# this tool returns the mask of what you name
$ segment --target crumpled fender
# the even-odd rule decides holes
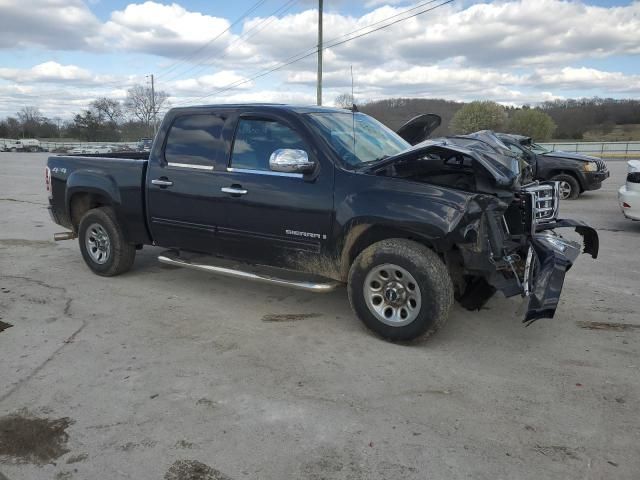
[[[597,231],[592,227],[581,221],[570,219],[558,219],[556,221],[544,224],[538,225],[536,229],[537,232],[541,232],[557,228],[569,228],[574,227],[575,231],[583,237],[584,245],[583,253],[588,253],[595,259],[597,258],[599,250],[599,237]]]
[[[566,272],[570,269],[580,252],[580,243],[569,241],[559,236],[542,233],[532,235],[530,242],[535,254],[535,264],[532,269],[533,275],[530,280],[531,286],[527,310],[523,322],[527,323],[542,318],[553,318],[560,298]]]

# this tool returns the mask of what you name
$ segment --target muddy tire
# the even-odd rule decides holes
[[[80,221],[78,232],[80,249],[84,260],[88,267],[95,273],[102,276],[113,276],[121,274],[129,270],[134,262],[136,250],[136,246],[126,243],[122,230],[116,219],[114,212],[110,207],[100,207],[88,211]]]
[[[437,254],[423,245],[413,241],[402,239],[389,239],[371,245],[356,258],[350,269],[348,281],[349,300],[354,311],[367,327],[386,339],[394,341],[410,341],[421,337],[427,338],[438,330],[448,318],[454,297],[454,290],[448,270]]]
[[[580,186],[577,180],[572,175],[566,174],[560,174],[551,178],[552,181],[560,182],[559,188],[560,198],[563,200],[570,200],[577,199],[580,194]]]

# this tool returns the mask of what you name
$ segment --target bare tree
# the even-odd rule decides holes
[[[40,111],[37,107],[31,106],[24,106],[18,113],[17,111],[17,116],[20,122],[24,124],[31,123],[38,123],[42,120],[42,115]]]
[[[168,105],[168,100],[169,94],[163,91],[155,91],[155,100],[151,88],[141,85],[136,85],[127,90],[127,97],[125,101],[125,107],[130,114],[141,122],[148,126],[152,125],[152,122],[154,118],[162,108]]]
[[[348,93],[344,93],[339,95],[334,99],[334,103],[338,108],[351,109],[354,103],[354,99],[352,95]]]
[[[39,125],[40,125],[44,118],[38,108],[33,106],[24,106],[17,114],[18,120],[20,124],[23,136],[34,136]]]
[[[91,102],[91,107],[99,117],[104,118],[109,123],[115,126],[121,123],[124,117],[124,114],[122,104],[116,100],[105,97],[101,97]]]

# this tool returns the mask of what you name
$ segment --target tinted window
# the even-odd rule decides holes
[[[239,121],[234,142],[231,163],[231,167],[259,170],[269,170],[269,158],[275,150],[283,148],[308,150],[299,135],[292,129],[276,121],[264,119],[241,119]]]
[[[176,118],[169,132],[165,149],[165,158],[167,162],[174,163],[205,165],[209,166],[214,164],[217,151],[223,149],[223,143],[221,139],[221,133],[224,120],[214,115],[190,115]]]

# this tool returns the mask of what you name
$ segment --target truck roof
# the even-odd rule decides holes
[[[351,111],[342,108],[305,105],[299,105],[272,103],[243,103],[241,104],[221,104],[199,105],[176,107],[169,110],[170,113],[174,113],[182,111],[190,111],[202,109],[210,110],[215,109],[224,109],[243,108],[250,107],[258,109],[271,110],[283,110],[301,114],[312,113],[331,113],[329,112],[342,113],[349,112]]]

